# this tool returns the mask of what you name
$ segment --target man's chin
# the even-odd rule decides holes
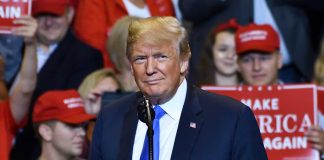
[[[157,98],[161,97],[161,93],[157,92],[148,92],[144,94],[146,95],[150,98]]]
[[[267,85],[269,84],[265,81],[259,80],[254,80],[256,81],[252,81],[249,83],[248,84],[255,86],[260,86]]]

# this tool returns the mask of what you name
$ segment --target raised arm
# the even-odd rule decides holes
[[[28,112],[32,95],[36,85],[37,75],[37,65],[36,48],[35,44],[34,37],[37,27],[37,22],[33,17],[29,16],[22,16],[13,22],[17,24],[21,24],[21,26],[13,30],[13,34],[19,36],[23,36],[25,43],[24,56],[19,74],[13,87],[12,88],[10,96],[11,111],[16,123],[19,125]]]

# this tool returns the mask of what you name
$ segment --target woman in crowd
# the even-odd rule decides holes
[[[224,86],[237,85],[240,80],[237,70],[237,57],[235,51],[235,41],[234,39],[235,33],[239,26],[234,19],[230,19],[229,21],[225,23],[220,25],[213,30],[212,31],[207,38],[203,53],[201,57],[200,64],[198,83],[200,85],[215,85]]]

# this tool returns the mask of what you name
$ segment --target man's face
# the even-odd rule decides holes
[[[282,61],[280,53],[263,53],[251,52],[240,56],[238,60],[239,70],[243,79],[244,82],[249,85],[269,85],[276,84],[278,79],[278,69],[280,69],[282,65]]]
[[[169,100],[175,93],[180,83],[183,79],[188,66],[188,60],[180,60],[179,55],[176,48],[174,44],[151,45],[145,44],[139,42],[134,44],[132,52],[130,56],[130,60],[133,74],[136,82],[139,88],[143,94],[151,98],[152,104],[162,104]]]
[[[68,156],[73,157],[81,155],[84,142],[85,131],[81,125],[82,124],[76,125],[70,125],[59,121],[58,120],[56,124],[52,129],[53,131],[51,139],[53,146],[60,154]]]
[[[71,13],[69,13],[73,11],[67,10],[66,13],[61,16],[59,16],[48,14],[42,14],[36,17],[38,25],[38,27],[36,33],[37,38],[40,43],[47,45],[57,43],[63,39],[69,27],[71,20]]]

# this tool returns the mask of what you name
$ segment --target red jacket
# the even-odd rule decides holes
[[[19,129],[19,125],[17,125],[12,115],[11,109],[10,108],[9,99],[8,99],[4,101],[0,101],[0,159],[3,160],[9,160],[9,154],[12,147],[12,143],[14,136],[18,130]]]
[[[75,33],[81,40],[98,49],[103,53],[104,60],[105,62],[105,66],[111,66],[105,46],[109,31],[116,21],[120,18],[128,15],[127,10],[122,0],[80,0],[79,2],[74,24]],[[152,16],[175,16],[173,4],[172,4],[171,0],[146,0],[146,3],[150,12]]]

